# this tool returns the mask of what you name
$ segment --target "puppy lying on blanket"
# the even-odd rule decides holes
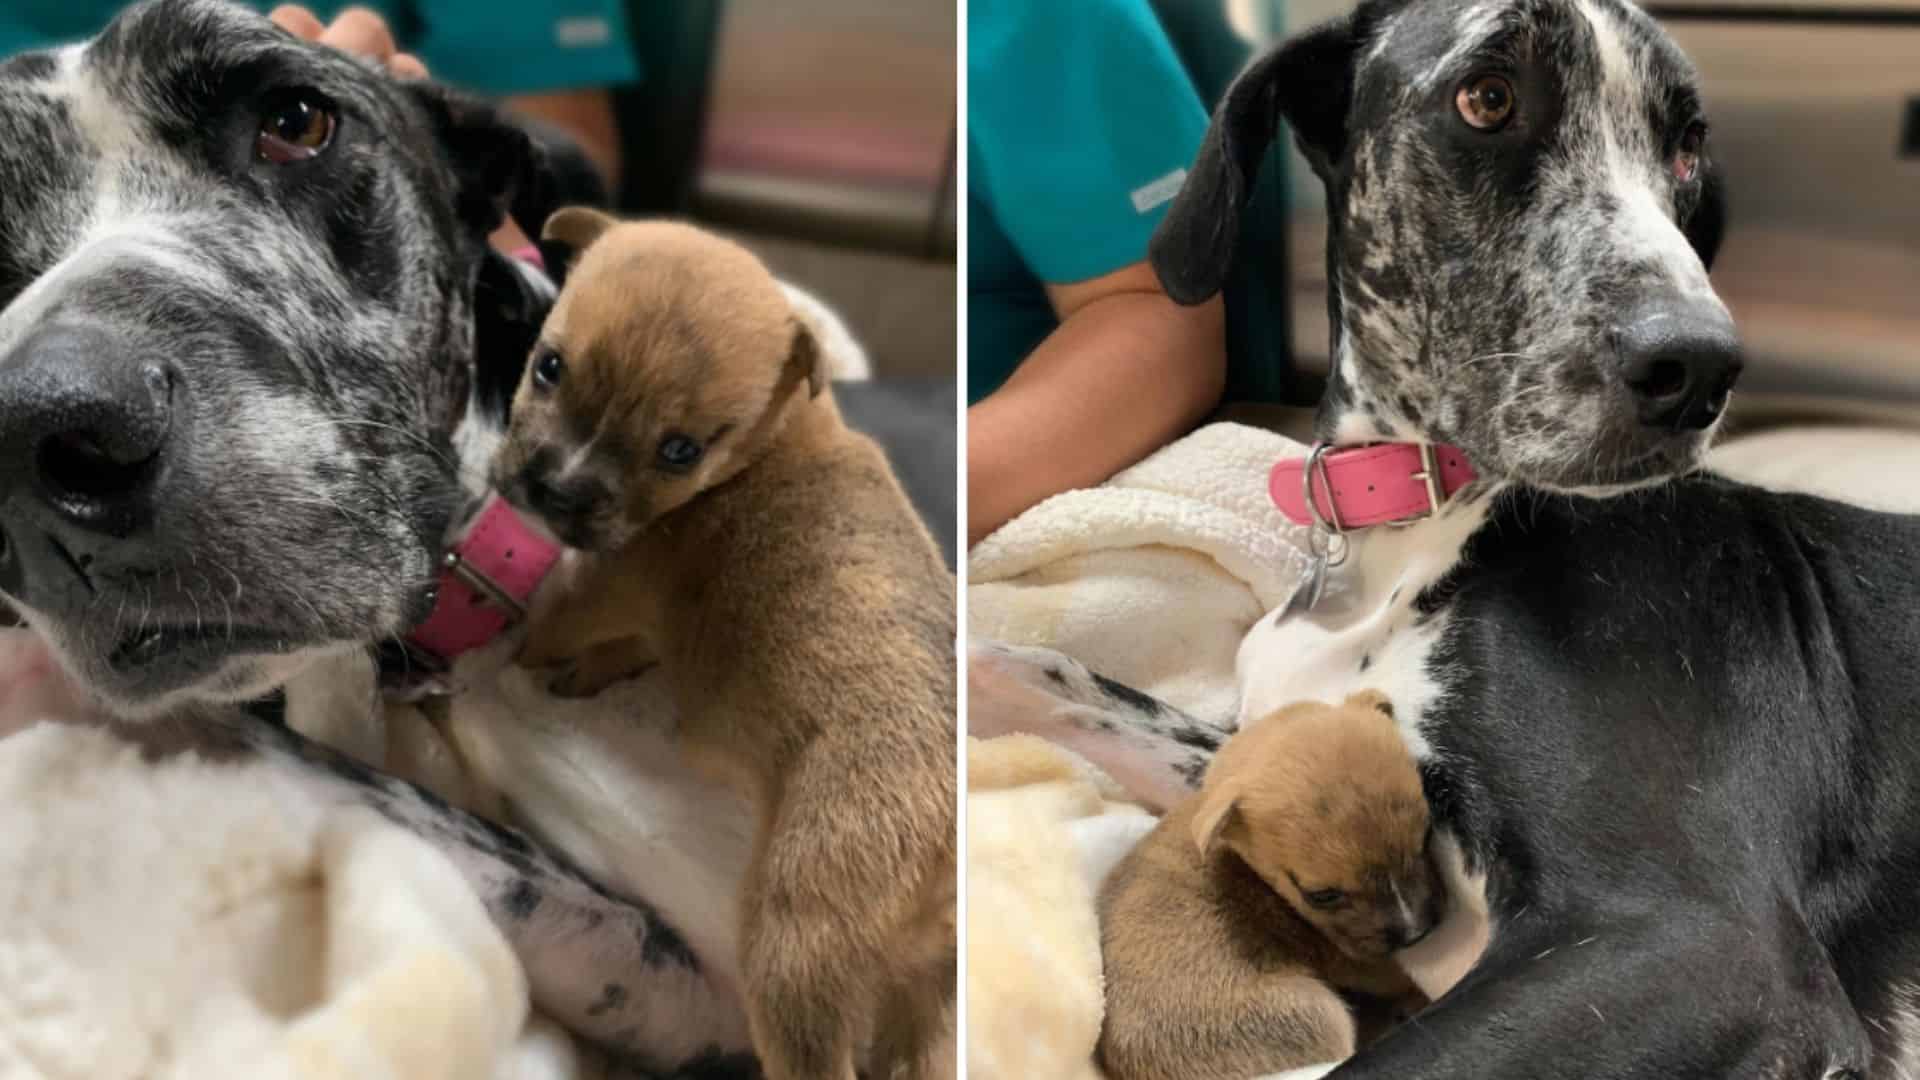
[[[952,579],[877,447],[841,423],[816,344],[767,270],[739,245],[679,223],[619,223],[593,210],[570,207],[549,219],[544,234],[581,254],[541,333],[492,471],[496,489],[585,556],[575,588],[549,595],[535,612],[520,662],[529,667],[565,666],[554,689],[585,696],[662,662],[690,763],[740,791],[760,812],[754,855],[742,904],[744,989],[755,1047],[769,1077],[850,1080],[871,1039],[874,1076],[929,1076],[952,1072],[946,1029],[953,984],[956,762]]]
[[[1444,890],[1428,854],[1429,818],[1418,769],[1406,749],[1385,696],[1364,691],[1337,707],[1310,701],[1283,708],[1232,738],[1220,750],[1199,793],[1172,809],[1112,874],[1100,901],[1108,1010],[1098,1055],[1111,1080],[1229,1080],[1347,1058],[1357,1046],[1355,1018],[1337,990],[1353,991],[1418,1009],[1426,1002],[1388,955],[1418,940],[1436,923]]]

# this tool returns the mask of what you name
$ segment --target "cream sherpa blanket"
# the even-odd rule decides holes
[[[531,1016],[522,970],[475,896],[445,857],[411,834],[362,809],[324,805],[267,766],[245,763],[214,764],[187,757],[153,762],[97,724],[27,630],[0,631],[0,868],[0,1080],[436,1080],[590,1080],[603,1074],[559,1030]]]
[[[1095,488],[1057,494],[1010,522],[973,548],[968,557],[968,629],[973,638],[1055,648],[1105,674],[1203,717],[1230,719],[1238,706],[1233,666],[1240,639],[1260,616],[1286,602],[1306,569],[1305,531],[1280,516],[1267,495],[1266,477],[1275,460],[1305,452],[1300,443],[1258,428],[1224,423],[1204,427]]]

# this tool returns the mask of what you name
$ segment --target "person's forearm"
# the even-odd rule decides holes
[[[1131,292],[1102,298],[1073,313],[1018,369],[1002,388],[968,410],[968,544],[974,543],[1038,501],[1061,491],[1095,485],[1185,432],[1217,404],[1225,379],[1223,315],[1219,300],[1184,309],[1157,292]]]

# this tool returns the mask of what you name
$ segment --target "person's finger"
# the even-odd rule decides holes
[[[275,8],[269,16],[271,22],[302,40],[317,41],[325,31],[325,26],[308,8],[294,4],[284,4]]]
[[[385,20],[376,13],[366,8],[354,7],[344,11],[334,19],[318,40],[323,44],[385,64],[397,53],[397,45]]]
[[[413,54],[399,52],[388,62],[388,70],[393,77],[405,81],[419,80],[427,78],[428,72],[423,62]]]

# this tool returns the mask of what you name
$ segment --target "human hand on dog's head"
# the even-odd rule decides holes
[[[1376,960],[1423,938],[1439,920],[1445,893],[1430,851],[1430,820],[1420,775],[1393,720],[1391,702],[1376,691],[1362,691],[1338,706],[1306,701],[1279,710],[1227,740],[1206,775],[1192,827],[1194,840],[1205,857],[1227,851],[1238,857],[1342,952],[1358,960]]]
[[[515,399],[506,440],[494,458],[490,481],[503,496],[569,546],[596,551],[616,551],[656,519],[737,474],[782,426],[788,405],[824,390],[828,364],[778,281],[748,250],[733,242],[683,224],[665,222],[622,223],[590,207],[567,207],[548,218],[542,238],[566,250],[572,268],[540,334]]]
[[[338,14],[331,23],[324,23],[308,8],[294,4],[284,4],[274,9],[269,17],[272,22],[303,40],[316,42],[371,60],[385,68],[394,77],[402,79],[425,79],[428,73],[424,63],[415,55],[400,51],[388,24],[379,14],[363,7],[351,7]]]

